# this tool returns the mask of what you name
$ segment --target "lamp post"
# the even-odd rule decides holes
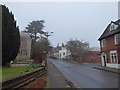
[[[47,66],[47,58],[48,50],[48,45],[47,47],[47,53],[45,50],[44,52],[45,58],[46,56],[45,62],[46,71],[48,67]],[[51,34],[54,32],[45,32],[45,34],[44,34],[47,38],[48,41],[48,37],[52,35]],[[46,74],[47,76],[47,71]]]
[[[52,35],[51,34],[54,32],[45,32],[45,34],[44,34],[47,38],[48,41],[48,37]],[[47,48],[47,54],[48,52],[48,46]]]
[[[44,34],[47,38],[48,41],[48,37],[52,35],[50,34],[53,34],[53,32],[45,32],[45,34]],[[47,48],[47,55],[48,53],[48,46]]]

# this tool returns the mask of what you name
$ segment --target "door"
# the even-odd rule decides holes
[[[101,57],[102,59],[102,66],[105,66],[106,68],[106,60],[107,58],[105,53],[102,53]]]

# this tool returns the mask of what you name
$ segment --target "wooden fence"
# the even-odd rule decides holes
[[[22,75],[9,80],[3,81],[2,84],[2,89],[7,89],[20,88],[26,88],[24,87],[28,85],[33,82],[34,82],[39,79],[43,77],[44,76],[46,76],[46,69],[43,67],[44,68],[40,68],[36,70],[32,71]],[[40,82],[43,83],[45,82]]]

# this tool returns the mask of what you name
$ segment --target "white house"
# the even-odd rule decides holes
[[[70,54],[70,51],[64,46],[63,45],[59,51],[59,59],[65,59],[69,58]]]
[[[58,46],[55,48],[54,49],[54,57],[58,58],[59,59],[68,59],[71,54],[69,50],[63,45],[62,46]]]

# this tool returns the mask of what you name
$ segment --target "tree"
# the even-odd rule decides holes
[[[67,49],[69,49],[73,58],[73,59],[82,58],[83,58],[86,53],[88,52],[89,48],[89,43],[77,40],[78,39],[74,40],[72,39],[68,41],[66,45]]]
[[[2,8],[2,64],[3,66],[10,62],[10,61],[15,59],[17,55],[18,51],[19,53],[20,42],[20,38],[19,29],[17,25],[16,27],[16,21],[14,20],[14,16],[11,11],[10,13],[9,10],[6,6],[2,5],[1,4]]]
[[[43,33],[44,35],[44,31],[42,31],[42,30],[44,26],[45,21],[43,20],[36,20],[38,21],[34,21],[30,22],[26,28],[26,31],[25,32],[32,34],[30,35],[33,41],[33,42],[37,42],[35,41],[40,37],[36,35],[38,34],[38,33],[42,35]]]
[[[46,38],[43,37],[38,40],[40,41],[36,41],[33,46],[32,55],[32,57],[35,61],[36,62],[38,63],[39,61],[41,63],[43,57],[43,53],[44,55],[46,53],[47,55],[47,52],[53,47],[49,45],[51,44],[50,43],[47,38]]]

